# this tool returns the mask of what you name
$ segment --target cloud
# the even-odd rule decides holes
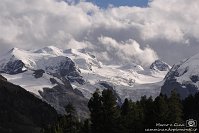
[[[100,37],[99,40],[104,46],[106,52],[107,50],[107,55],[108,55],[113,58],[113,56],[115,56],[113,61],[116,61],[112,63],[119,63],[117,62],[124,63],[131,62],[143,65],[143,66],[147,66],[151,64],[152,62],[158,58],[155,52],[151,48],[147,47],[141,49],[139,44],[136,41],[131,39],[125,42],[118,42],[112,38],[108,37]],[[146,55],[148,56],[145,56]]]
[[[65,47],[67,49],[85,49],[89,47],[90,48],[92,48],[92,44],[90,44],[90,43],[85,41],[83,42],[84,41],[80,42],[73,39],[71,39],[67,44]]]
[[[100,59],[109,62],[113,62],[117,60],[125,62],[135,62],[146,65],[158,58],[161,58],[172,65],[174,63],[179,60],[198,52],[199,48],[199,14],[199,1],[195,0],[152,0],[149,4],[149,6],[144,8],[123,6],[119,7],[110,7],[106,9],[103,9],[89,2],[81,2],[70,0],[65,1],[59,0],[19,0],[15,1],[11,0],[1,0],[0,5],[0,53],[4,52],[13,46],[27,49],[43,47],[49,45],[54,45],[61,48],[83,48],[98,55]]]

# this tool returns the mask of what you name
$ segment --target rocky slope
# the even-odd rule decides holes
[[[0,76],[0,128],[0,132],[3,133],[26,133],[31,131],[33,133],[40,133],[41,128],[57,121],[57,117],[58,117],[57,113],[54,108],[45,102],[37,98],[24,89],[20,87],[6,81],[5,78],[1,78],[4,76]]]
[[[199,54],[196,54],[196,55],[182,61],[174,65],[170,71],[168,73],[165,78],[165,81],[160,92],[167,95],[170,95],[171,91],[175,89],[180,95],[182,99],[188,96],[189,95],[194,94],[199,91]]]
[[[162,71],[169,71],[171,68],[168,64],[160,60],[156,60],[155,62],[151,64],[150,69]]]

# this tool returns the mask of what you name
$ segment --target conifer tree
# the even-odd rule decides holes
[[[168,101],[167,97],[162,95],[161,93],[160,96],[156,97],[155,102],[154,100],[155,108],[155,115],[154,119],[156,122],[163,123],[168,123],[169,121],[168,122],[169,114],[169,108],[168,104],[167,100]]]
[[[135,132],[136,133],[140,133],[144,132],[145,124],[144,126],[145,114],[143,105],[143,101],[141,102],[142,101],[138,101],[137,100],[136,105],[134,109],[135,109],[134,113],[135,111],[137,121],[136,122],[135,129],[136,127]]]
[[[112,91],[113,90],[106,89],[108,90],[103,90],[102,95],[99,94],[99,91],[96,91],[93,95],[91,99],[89,101],[88,106],[91,113],[91,129],[93,133],[114,133],[119,132],[118,127],[120,112],[119,114],[119,109],[117,105],[116,98]]]
[[[126,98],[124,101],[124,102],[121,107],[121,111],[120,122],[121,127],[120,130],[125,133],[128,133],[129,131],[129,122],[130,124],[129,116],[131,109],[129,100]]]
[[[122,127],[121,129],[123,130],[122,133],[137,133],[135,132],[140,133],[144,130],[142,128],[143,122],[143,110],[140,108],[138,108],[142,106],[137,107],[139,106],[134,102],[130,101],[132,100],[125,99],[125,100],[121,108],[121,115]]]
[[[102,133],[103,131],[103,119],[104,121],[103,115],[103,111],[102,98],[100,94],[99,90],[96,90],[93,94],[93,95],[89,101],[88,103],[88,107],[90,111],[91,127],[91,129],[92,133]]]
[[[65,107],[66,114],[67,113],[65,117],[66,124],[64,128],[64,132],[71,133],[77,133],[78,131],[78,127],[79,129],[78,124],[78,123],[76,111],[74,106],[70,103]]]
[[[129,113],[131,109],[130,105],[131,107],[129,100],[126,98],[124,101],[124,102],[121,107],[121,115],[123,116],[127,116]]]
[[[80,132],[81,133],[91,133],[90,125],[90,121],[91,120],[87,119],[82,123],[82,126]]]
[[[168,119],[170,123],[181,123],[183,121],[182,118],[183,117],[182,104],[180,98],[180,97],[175,90],[171,92],[171,95],[169,99],[168,100],[169,113],[169,117]]]
[[[138,126],[140,129],[142,128],[143,130],[140,130],[143,132],[144,130],[144,128],[149,128],[154,126],[155,125],[154,122],[155,124],[154,117],[155,114],[154,111],[155,113],[154,109],[154,105],[152,97],[147,98],[146,96],[142,96],[140,101],[136,103],[138,104],[137,105],[139,109],[139,113],[141,114],[140,117],[140,124],[141,122],[143,123]]]
[[[115,96],[112,91],[113,90],[108,89],[107,90],[103,90],[102,95],[103,110],[104,122],[104,129],[105,129],[107,133],[114,133],[119,132],[118,129],[118,124],[120,115],[116,100],[117,100]]]
[[[199,123],[199,93],[196,93],[193,97],[193,95],[188,96],[187,98],[183,100],[183,104],[184,120],[186,120],[193,119],[198,121]],[[198,123],[198,127],[199,129],[199,125]]]

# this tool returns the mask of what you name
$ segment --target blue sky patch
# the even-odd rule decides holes
[[[115,7],[122,6],[133,6],[146,7],[148,5],[148,1],[150,0],[88,0],[86,1],[91,2],[103,8],[105,8],[109,6],[110,5],[117,6]]]

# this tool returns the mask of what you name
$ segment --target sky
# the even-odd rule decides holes
[[[118,7],[119,6],[133,6],[146,7],[148,4],[148,0],[88,0],[86,1],[91,2],[99,6],[99,7],[106,8],[111,5]]]
[[[84,49],[96,55],[102,62],[107,64],[110,63],[115,64],[136,63],[144,66],[148,66],[157,59],[161,59],[171,65],[185,58],[187,58],[199,52],[199,0],[152,0],[148,1],[142,0],[97,0],[93,1],[77,0],[19,0],[15,1],[11,0],[1,0],[0,5],[0,55],[2,55],[11,48],[16,47],[23,49],[37,49],[51,45],[64,49],[72,48],[79,49]]]
[[[69,4],[73,3],[77,3],[81,1],[88,2],[92,3],[100,7],[101,8],[106,8],[112,6],[116,7],[123,6],[133,6],[144,7],[148,6],[148,1],[150,0],[63,0],[66,2],[71,3]]]

